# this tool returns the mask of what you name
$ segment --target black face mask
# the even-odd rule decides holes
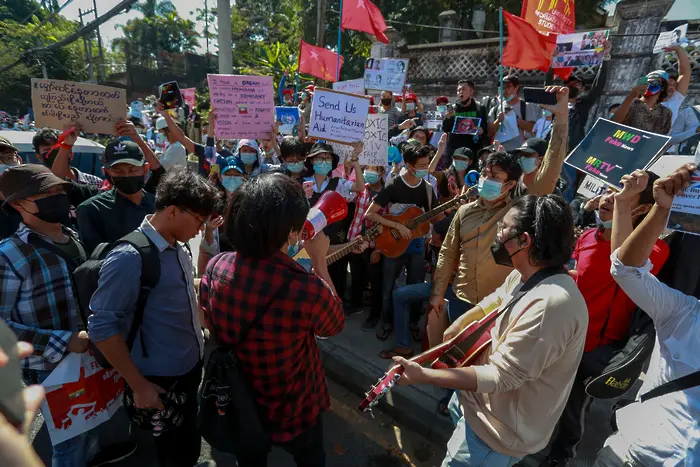
[[[579,95],[579,91],[580,91],[578,87],[569,86],[569,97],[571,98],[575,98]]]
[[[38,208],[38,212],[33,214],[37,218],[48,223],[59,223],[68,217],[70,206],[68,195],[64,193],[59,193],[54,195],[33,201]]]
[[[512,255],[509,253],[504,244],[518,236],[519,235],[515,235],[502,242],[496,239],[490,248],[495,263],[499,265],[513,268],[512,256],[518,253],[520,250],[517,251]]]
[[[392,98],[388,98],[386,99],[381,99],[381,104],[387,106],[392,104],[393,100]]]
[[[144,175],[138,175],[136,176],[127,176],[111,177],[112,182],[117,189],[118,190],[123,193],[129,195],[135,194],[141,190],[145,184]]]

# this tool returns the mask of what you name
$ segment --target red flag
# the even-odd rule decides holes
[[[537,30],[544,33],[568,34],[575,31],[575,4],[574,0],[523,0],[522,8],[520,16]]]
[[[342,13],[341,28],[343,28],[365,32],[375,35],[378,41],[388,44],[390,42],[383,32],[388,29],[380,9],[369,0],[343,0]]]
[[[502,65],[527,70],[537,69],[547,72],[550,67],[552,55],[556,47],[556,34],[545,35],[538,32],[534,27],[524,20],[510,13],[503,11],[508,33],[508,40],[503,52]],[[571,73],[573,68],[555,68],[553,72],[565,80]]]
[[[300,73],[312,75],[327,81],[335,82],[340,70],[338,68],[338,55],[330,50],[320,47],[313,46],[301,40],[298,67]],[[340,67],[342,67],[344,60],[340,55]]]

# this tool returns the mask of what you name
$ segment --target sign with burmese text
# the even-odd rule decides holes
[[[648,132],[617,123],[600,117],[596,122],[586,136],[567,158],[566,163],[612,186],[622,186],[618,183],[622,177],[637,169],[642,169],[648,166],[664,148],[671,137]]]
[[[275,119],[275,112],[273,84],[272,76],[208,75],[208,82],[210,90],[211,107],[216,113],[216,125],[214,131],[217,139],[239,139],[243,138],[256,139],[269,138],[272,131]]]
[[[327,141],[346,143],[360,142],[364,140],[365,127],[368,114],[370,101],[367,97],[344,93],[322,88],[315,88],[312,109],[309,125],[308,136],[314,138]]]
[[[62,130],[67,125],[79,124],[85,133],[106,134],[115,134],[115,123],[127,116],[126,90],[112,87],[58,80],[49,80],[32,78],[31,83],[31,95],[36,127],[46,127]]]

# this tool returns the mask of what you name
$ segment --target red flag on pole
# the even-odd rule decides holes
[[[375,35],[378,41],[388,44],[390,42],[383,32],[388,29],[380,9],[369,0],[344,0],[342,6],[342,11],[341,28],[365,32]]]
[[[503,14],[507,28],[508,40],[503,52],[502,65],[527,70],[537,69],[547,72],[550,67],[552,55],[556,47],[557,34],[541,34],[530,24],[524,20],[504,10]],[[554,73],[566,80],[571,73],[573,68],[554,68]]]
[[[574,0],[523,0],[521,14],[520,16],[537,30],[543,33],[567,34],[575,32],[575,4]]]
[[[301,39],[298,67],[300,73],[314,76],[327,81],[335,82],[338,75],[339,77],[338,62],[338,55],[330,50],[324,48],[311,45]],[[340,67],[342,67],[344,60],[340,55]]]

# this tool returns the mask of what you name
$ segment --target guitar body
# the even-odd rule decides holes
[[[428,234],[430,230],[430,223],[426,221],[419,225],[415,225],[415,218],[424,214],[424,210],[415,206],[411,206],[399,215],[385,215],[384,218],[404,225],[410,229],[412,233],[412,239],[404,239],[396,229],[392,229],[385,227],[382,232],[375,241],[376,249],[386,256],[392,258],[400,257],[406,250],[413,239],[419,238]]]

